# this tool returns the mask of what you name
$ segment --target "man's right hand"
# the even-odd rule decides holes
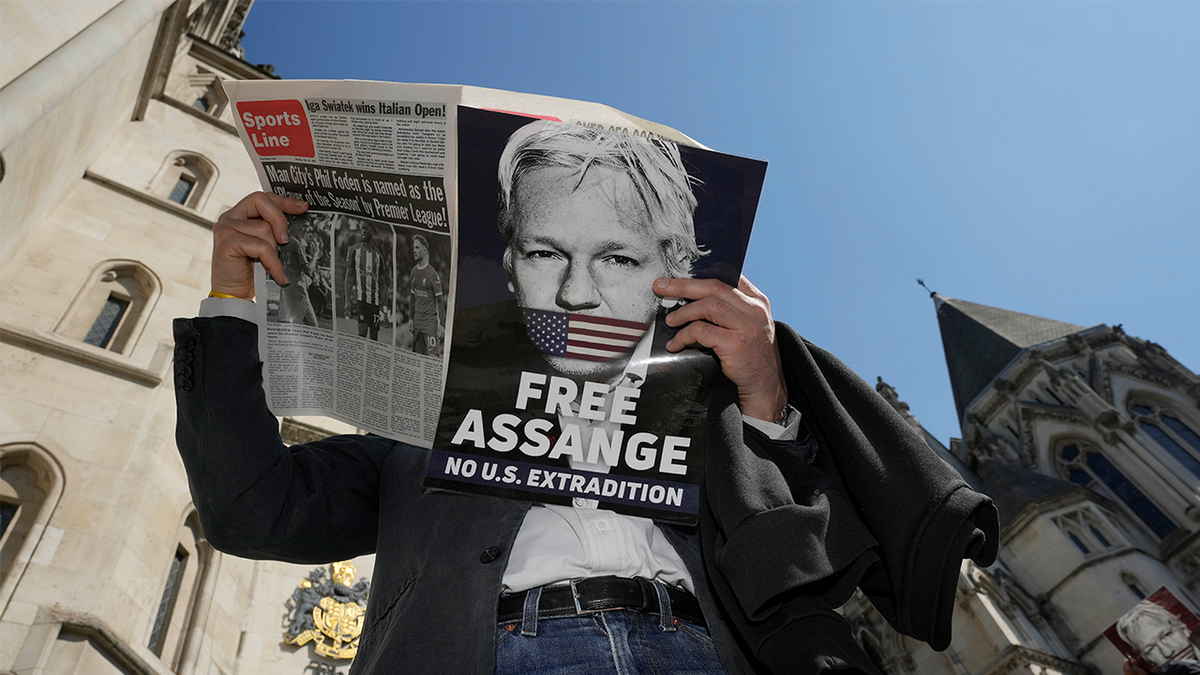
[[[247,196],[231,209],[220,216],[213,229],[214,245],[211,272],[211,290],[218,293],[249,299],[254,297],[253,262],[261,262],[274,279],[282,285],[289,283],[278,255],[278,245],[288,243],[288,224],[285,214],[297,215],[305,212],[309,206],[303,201],[263,192],[256,192]]]

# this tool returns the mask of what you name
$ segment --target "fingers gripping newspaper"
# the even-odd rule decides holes
[[[289,218],[289,240],[279,252],[289,283],[281,285],[257,265],[256,289],[264,388],[275,415],[326,415],[389,438],[431,449],[426,486],[563,504],[583,498],[604,508],[681,522],[695,521],[703,458],[700,430],[718,363],[700,349],[669,356],[657,345],[669,335],[662,318],[673,305],[647,291],[655,275],[709,276],[736,286],[766,164],[709,151],[677,131],[592,103],[472,87],[348,81],[225,82],[243,140],[265,190],[308,202],[307,213]],[[581,287],[553,271],[557,260],[579,259],[593,242],[599,252],[590,264],[594,299],[570,296]],[[566,190],[551,180],[559,170],[577,175]],[[514,262],[515,242],[538,242]]]

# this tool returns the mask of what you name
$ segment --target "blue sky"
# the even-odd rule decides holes
[[[1080,324],[1123,324],[1127,333],[1158,342],[1193,371],[1200,365],[1200,3],[1106,2],[687,3],[589,2],[290,2],[258,0],[245,26],[246,60],[272,64],[287,79],[360,79],[467,84],[596,101],[678,129],[715,149],[770,162],[745,271],[771,298],[775,317],[839,356],[871,383],[881,375],[941,441],[960,435],[932,301],[914,281],[918,276],[943,295]]]

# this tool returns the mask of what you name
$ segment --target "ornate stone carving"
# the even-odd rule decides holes
[[[997,378],[995,381],[994,388],[998,391],[1014,397],[1018,392],[1018,388],[1016,384],[1004,378]]]
[[[365,618],[365,607],[371,584],[364,578],[355,583],[354,579],[356,572],[354,565],[347,561],[331,563],[331,578],[326,578],[325,568],[316,568],[300,584],[286,603],[284,642],[290,645],[303,645],[314,641],[316,653],[335,659],[353,659],[356,653]]]
[[[1024,462],[1021,450],[1013,441],[1003,434],[994,432],[976,418],[971,420],[968,429],[968,437],[971,441],[968,447],[972,450],[977,464],[979,460],[987,459],[1010,464]]]
[[[217,44],[223,50],[235,56],[240,59],[244,57],[244,50],[239,43],[245,34],[242,28],[253,0],[237,0],[231,12]]]

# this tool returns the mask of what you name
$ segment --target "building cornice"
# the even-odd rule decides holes
[[[210,229],[214,227],[215,221],[209,219],[191,209],[143,190],[138,190],[113,179],[100,175],[89,170],[83,175],[85,179],[112,190],[118,193],[142,202]]]
[[[219,47],[192,33],[188,33],[187,37],[193,41],[189,50],[189,55],[238,79],[247,80],[278,80],[278,76],[266,73],[249,63],[226,52]]]
[[[158,387],[163,381],[162,374],[152,369],[142,368],[129,363],[126,357],[52,333],[39,330],[31,330],[0,323],[0,341],[106,372],[149,387]]]
[[[165,94],[158,99],[163,103],[206,123],[216,127],[221,130],[236,137],[238,134],[237,130],[234,126],[215,116],[199,110]]]

